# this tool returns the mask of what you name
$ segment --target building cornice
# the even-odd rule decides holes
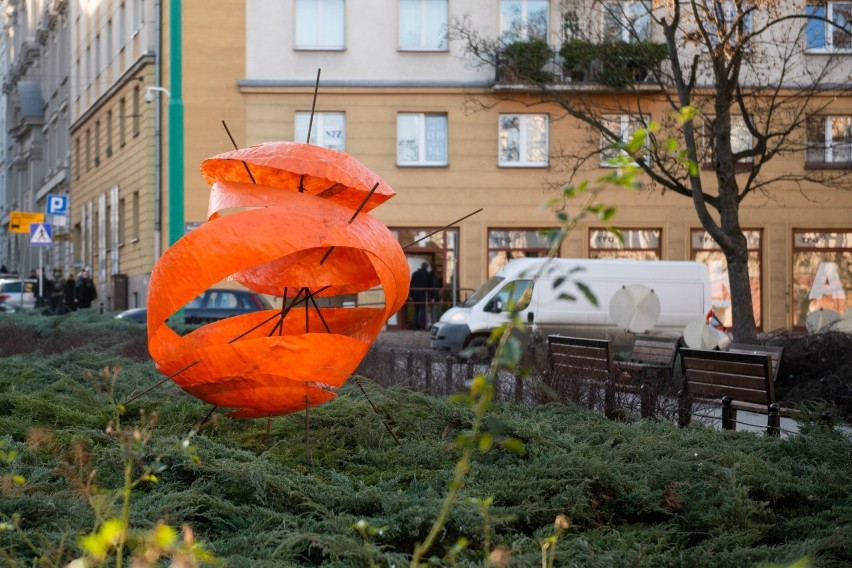
[[[143,76],[135,77],[149,65],[155,64],[156,57],[153,53],[149,52],[144,54],[138,59],[134,63],[120,78],[116,80],[102,96],[73,122],[69,128],[69,134],[73,134],[106,104],[123,88],[132,81],[145,81]]]
[[[405,81],[383,80],[362,80],[344,81],[339,80],[335,81],[321,81],[322,88],[360,88],[379,89],[383,88],[396,89],[420,88],[441,89],[452,88],[456,89],[473,88],[487,88],[493,85],[493,81]],[[315,80],[274,80],[244,79],[237,82],[238,88],[242,91],[254,89],[298,88],[307,87],[314,88]]]

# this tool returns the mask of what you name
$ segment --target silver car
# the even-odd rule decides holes
[[[23,309],[30,309],[35,307],[36,300],[34,291],[37,286],[37,279],[29,278],[11,278],[5,277],[0,279],[0,311],[13,312]]]

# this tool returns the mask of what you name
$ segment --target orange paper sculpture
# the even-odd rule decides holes
[[[408,295],[409,269],[405,256],[393,233],[366,212],[396,194],[387,184],[349,155],[307,144],[274,142],[222,154],[202,162],[201,172],[212,188],[207,222],[189,233],[167,250],[156,264],[150,278],[147,322],[149,350],[159,370],[191,395],[219,407],[234,409],[228,416],[250,418],[286,414],[329,401],[357,367],[389,317],[402,307]],[[168,318],[207,288],[229,277],[254,291],[284,298],[282,308],[247,314],[212,323],[181,337],[165,324]],[[380,285],[385,295],[384,307],[319,308],[314,298],[358,293]]]

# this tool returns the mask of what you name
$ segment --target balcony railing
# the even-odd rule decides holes
[[[667,55],[665,44],[655,42],[611,42],[598,44],[577,40],[566,41],[558,50],[546,45],[541,39],[527,42],[517,42],[506,47],[495,62],[496,82],[503,85],[538,84],[583,84],[611,89],[623,89],[633,85],[653,82],[654,71],[660,69]]]

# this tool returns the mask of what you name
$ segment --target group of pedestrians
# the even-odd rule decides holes
[[[62,314],[79,309],[86,309],[91,307],[93,301],[97,299],[97,289],[93,282],[87,269],[82,270],[76,278],[71,272],[66,279],[63,275],[62,270],[58,268],[54,270],[52,279],[45,277],[40,278],[37,268],[32,270],[30,276],[36,280],[33,286],[33,293],[36,299],[36,306],[46,308],[45,313],[56,314]]]

